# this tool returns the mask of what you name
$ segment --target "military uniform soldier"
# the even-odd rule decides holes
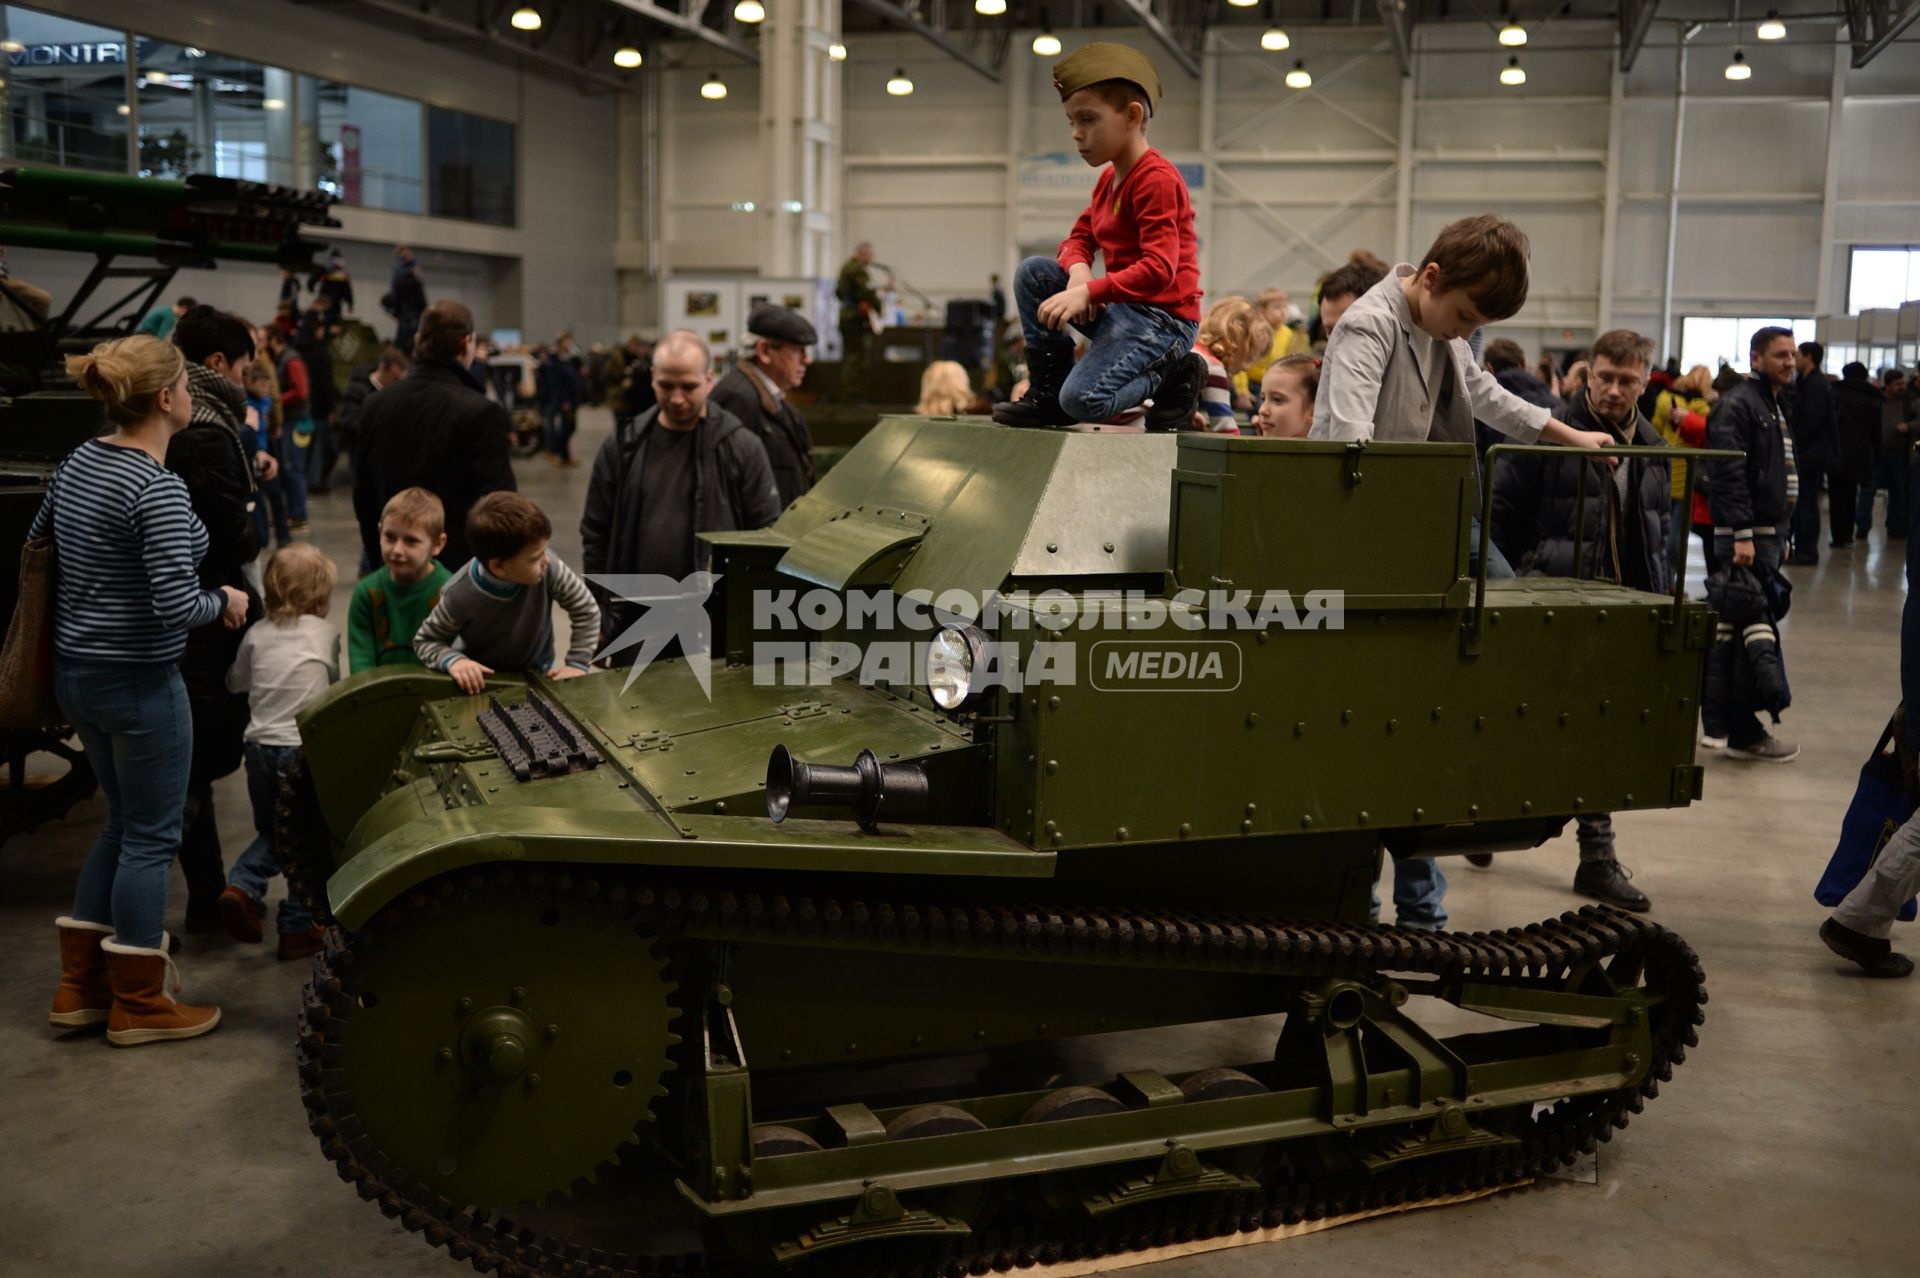
[[[862,241],[839,273],[835,292],[840,304],[838,325],[842,341],[842,394],[847,401],[862,401],[868,396],[868,370],[871,358],[873,336],[872,317],[880,313],[881,300],[871,281],[869,269],[874,257],[873,245]]]

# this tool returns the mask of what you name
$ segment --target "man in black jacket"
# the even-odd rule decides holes
[[[806,318],[785,307],[763,302],[752,309],[747,331],[754,340],[751,352],[714,385],[710,401],[732,414],[757,435],[768,452],[783,509],[812,487],[817,477],[812,454],[811,438],[803,415],[786,397],[803,382],[818,333]]]
[[[594,462],[581,521],[582,565],[602,609],[603,646],[644,614],[642,605],[613,597],[591,580],[599,574],[652,574],[680,581],[709,564],[710,548],[695,535],[700,532],[762,528],[774,522],[783,509],[767,452],[756,435],[731,414],[709,401],[712,386],[710,349],[698,334],[678,329],[662,339],[653,353],[652,382],[659,403],[605,440]]]
[[[1836,463],[1830,475],[1829,512],[1831,547],[1852,547],[1856,537],[1857,499],[1863,485],[1871,486],[1878,461],[1883,397],[1873,383],[1865,364],[1855,361],[1844,365],[1840,381],[1830,386],[1836,403],[1837,427]]]
[[[341,454],[348,459],[349,481],[358,468],[359,424],[367,401],[374,392],[399,380],[412,362],[406,354],[390,344],[383,347],[378,362],[354,366],[333,413],[333,434]]]
[[[258,494],[255,474],[272,475],[271,458],[248,456],[240,438],[246,411],[244,379],[256,351],[246,322],[205,305],[193,308],[177,323],[171,338],[186,359],[192,409],[189,425],[169,440],[166,466],[184,480],[194,512],[208,533],[208,547],[197,568],[203,588],[233,587],[248,593],[248,625],[259,618],[263,610],[244,573],[258,553],[251,512]],[[190,632],[180,666],[194,728],[188,790],[178,856],[189,891],[184,932],[212,932],[221,926],[217,899],[227,884],[215,815],[213,782],[239,768],[248,713],[246,696],[227,691],[224,678],[236,655],[244,629],[228,629],[217,621]]]
[[[1491,536],[1519,576],[1598,577],[1651,593],[1664,593],[1671,587],[1671,565],[1665,554],[1672,511],[1669,468],[1664,460],[1633,459],[1613,467],[1603,460],[1519,454],[1504,460],[1494,475]],[[1603,334],[1594,345],[1584,391],[1565,405],[1562,419],[1577,430],[1604,430],[1621,444],[1659,447],[1663,441],[1636,405],[1648,378],[1653,341],[1626,329]],[[1628,881],[1630,875],[1618,864],[1610,814],[1584,814],[1577,818],[1580,863],[1573,883],[1576,892],[1634,912],[1650,909],[1650,899]],[[1583,520],[1581,564],[1574,564],[1576,523]]]
[[[1818,564],[1817,548],[1820,531],[1819,496],[1823,480],[1833,475],[1838,462],[1837,411],[1830,381],[1821,369],[1825,351],[1819,342],[1805,342],[1798,347],[1796,363],[1797,377],[1791,417],[1791,431],[1798,482],[1792,522],[1792,563],[1809,566]]]
[[[459,302],[444,299],[428,307],[420,319],[414,362],[404,378],[368,397],[359,419],[360,448],[354,487],[354,506],[368,563],[380,562],[379,519],[386,502],[403,488],[422,487],[439,497],[445,510],[447,542],[441,561],[456,569],[471,558],[464,530],[467,512],[478,498],[493,491],[514,491],[517,487],[510,460],[511,422],[505,409],[489,400],[469,370],[475,343],[472,314]]]
[[[1709,463],[1709,509],[1713,521],[1716,558],[1720,563],[1749,567],[1765,582],[1781,564],[1783,535],[1792,508],[1788,499],[1786,422],[1780,398],[1793,379],[1797,353],[1790,330],[1769,325],[1756,331],[1750,343],[1750,375],[1728,389],[1708,419],[1708,443],[1711,448],[1739,450],[1745,456]],[[1798,756],[1798,745],[1771,735],[1749,708],[1724,706],[1727,756],[1744,760],[1785,763]]]

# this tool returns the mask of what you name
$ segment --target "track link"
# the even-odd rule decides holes
[[[1276,1174],[1262,1190],[1220,1198],[1174,1199],[1113,1218],[1061,1225],[985,1227],[934,1252],[878,1244],[803,1262],[806,1273],[865,1278],[950,1278],[1153,1248],[1507,1185],[1569,1164],[1609,1139],[1652,1099],[1695,1043],[1707,996],[1698,959],[1681,938],[1654,923],[1595,905],[1519,929],[1441,935],[1399,928],[1183,912],[870,902],[721,890],[690,881],[613,871],[501,867],[457,873],[412,890],[368,923],[369,934],[400,914],[458,908],[464,892],[510,888],[603,898],[631,910],[635,925],[668,939],[686,933],[771,937],[827,934],[938,953],[1085,956],[1151,965],[1195,963],[1208,969],[1339,976],[1386,970],[1556,979],[1585,964],[1620,958],[1640,966],[1654,1005],[1653,1056],[1638,1087],[1565,1099],[1536,1116],[1518,1144],[1438,1155],[1371,1173],[1336,1173],[1314,1180]],[[705,1252],[637,1256],[585,1248],[434,1194],[383,1157],[357,1123],[333,1046],[358,1007],[356,949],[366,941],[335,926],[303,997],[298,1050],[300,1085],[311,1128],[342,1178],[391,1218],[479,1270],[511,1278],[647,1278],[673,1274],[723,1276],[766,1272]]]

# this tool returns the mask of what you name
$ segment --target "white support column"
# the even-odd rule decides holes
[[[768,277],[817,276],[823,272],[831,247],[834,212],[828,185],[820,176],[837,168],[840,133],[836,91],[828,85],[838,79],[827,56],[827,45],[837,37],[838,6],[826,0],[768,5],[760,43],[760,159],[768,230],[761,243],[760,269]],[[822,109],[833,98],[831,115]]]
[[[1217,103],[1220,62],[1216,52],[1216,45],[1221,33],[1209,26],[1204,32],[1200,64],[1200,108],[1199,133],[1203,178],[1202,206],[1198,213],[1198,262],[1203,289],[1210,293],[1217,291],[1213,269],[1217,222],[1214,193],[1220,179],[1217,155]]]
[[[1596,334],[1614,328],[1614,299],[1616,282],[1620,191],[1620,156],[1625,90],[1625,77],[1616,60],[1610,75],[1607,148],[1603,201]],[[1670,352],[1662,350],[1658,358],[1665,359]]]
[[[1835,225],[1839,202],[1838,193],[1844,98],[1850,63],[1848,45],[1836,43],[1833,50],[1821,219],[1818,243],[1819,251],[1814,313],[1817,319],[1832,316],[1842,309],[1834,297]]]
[[[1032,68],[1016,37],[1015,47],[1010,50],[1003,77],[1007,90],[1007,120],[1005,142],[1003,237],[1006,255],[1003,259],[1002,280],[1011,307],[1014,272],[1021,258],[1020,235],[1021,218],[1020,195],[1020,177],[1029,145],[1028,129],[1031,101]]]
[[[1413,59],[1413,73],[1400,78],[1401,94],[1397,146],[1397,166],[1393,262],[1411,261],[1411,212],[1415,154],[1415,108],[1418,76],[1421,69],[1417,26],[1414,32]]]
[[[1675,83],[1671,148],[1671,166],[1669,178],[1661,309],[1661,327],[1658,348],[1663,355],[1676,350],[1676,336],[1673,325],[1674,281],[1677,247],[1677,225],[1679,213],[1686,98],[1685,91],[1688,41],[1698,28],[1688,27],[1679,31],[1676,47]]]

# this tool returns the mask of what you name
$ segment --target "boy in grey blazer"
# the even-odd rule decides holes
[[[1467,339],[1481,326],[1517,314],[1527,296],[1529,243],[1523,231],[1501,217],[1489,214],[1457,221],[1444,228],[1417,268],[1403,262],[1347,309],[1327,341],[1310,439],[1472,442],[1475,418],[1520,441],[1601,447],[1613,442],[1602,432],[1575,430],[1504,389],[1473,357]]]

